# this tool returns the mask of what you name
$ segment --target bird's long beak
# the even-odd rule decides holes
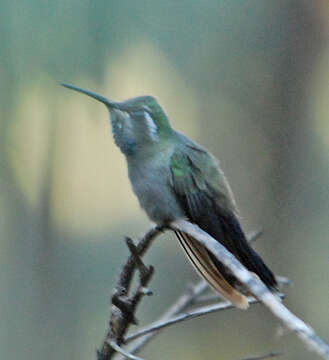
[[[71,85],[70,84],[62,83],[61,85],[69,89],[74,90],[80,92],[97,100],[103,103],[109,110],[115,108],[113,109],[118,109],[119,107],[117,103],[109,101],[109,100],[102,96],[90,91]]]

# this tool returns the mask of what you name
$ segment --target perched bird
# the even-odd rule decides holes
[[[216,158],[205,149],[171,127],[167,116],[153,96],[143,96],[130,99],[123,102],[113,102],[92,92],[67,84],[61,84],[68,88],[85,94],[103,103],[109,110],[114,141],[126,157],[130,182],[141,206],[151,220],[160,225],[167,224],[171,221],[184,218],[196,224],[227,248],[248,270],[254,273],[273,291],[277,285],[275,276],[249,244],[239,222],[236,205],[232,192]],[[176,235],[183,249],[196,269],[215,290],[239,308],[248,308],[247,298],[241,291],[241,284],[208,250],[187,234],[177,231]]]

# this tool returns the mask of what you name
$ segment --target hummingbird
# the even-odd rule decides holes
[[[250,246],[240,224],[236,203],[231,189],[217,160],[208,150],[172,128],[165,112],[153,96],[140,96],[121,102],[111,101],[93,92],[68,84],[61,84],[65,87],[87,95],[103,103],[109,111],[110,119],[114,141],[126,158],[130,183],[141,207],[152,221],[161,226],[182,218],[197,225],[223,245],[251,272],[258,276],[271,291],[275,291],[277,287],[276,278],[260,257]],[[175,231],[179,243],[196,270],[209,284],[212,288],[238,308],[247,309],[248,303],[245,290],[239,281],[214,255],[190,236],[180,231]]]

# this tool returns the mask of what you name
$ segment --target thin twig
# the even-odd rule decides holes
[[[113,340],[111,340],[110,342],[109,340],[109,345],[119,353],[123,355],[126,358],[134,360],[143,360],[142,358],[135,356],[132,354],[131,354],[123,349]]]
[[[189,306],[199,302],[202,298],[200,298],[203,294],[209,287],[203,279],[200,283],[188,288],[188,291],[185,291],[176,301],[157,321],[159,322],[168,320],[182,312],[189,307]],[[135,340],[129,348],[129,353],[137,353],[161,332],[158,330],[147,334]],[[259,238],[262,233],[262,230],[258,230],[250,233],[247,236],[248,241],[252,242]],[[217,299],[220,298],[216,295]]]
[[[276,276],[276,279],[280,287],[281,286],[292,286],[293,284],[293,282],[289,279],[283,276]]]
[[[206,294],[198,297],[197,302],[198,306],[199,305],[207,303],[212,303],[217,302],[222,300],[222,299],[219,295],[214,293],[215,294]]]
[[[263,235],[263,228],[259,228],[259,229],[249,233],[247,236],[247,239],[249,243],[253,243],[254,242],[260,237]]]
[[[124,341],[125,343],[129,343],[129,342],[145,335],[184,321],[209,314],[211,313],[235,308],[230,301],[223,301],[222,302],[198,308],[193,310],[193,311],[181,313],[168,319],[156,321],[148,326],[139,330],[132,334],[126,337]],[[259,303],[260,301],[252,297],[248,297],[249,304]]]
[[[136,268],[135,259],[131,254],[123,267],[118,278],[116,288],[124,288],[129,290],[132,276]],[[163,227],[155,226],[148,230],[145,234],[140,240],[137,245],[137,251],[140,257],[144,255],[144,254],[150,246],[153,240],[160,234],[161,234],[164,229]]]
[[[147,273],[143,273],[146,277],[141,274],[139,286],[132,296],[128,296],[135,270],[141,265],[139,261],[141,256],[144,254],[151,244],[154,239],[163,231],[163,227],[156,226],[149,229],[139,241],[133,252],[128,258],[121,271],[117,281],[112,299],[111,316],[108,329],[102,345],[101,350],[97,352],[97,356],[98,360],[110,360],[116,352],[115,348],[109,344],[112,342],[119,346],[122,342],[123,337],[127,331],[131,323],[136,323],[137,321],[134,314],[135,314],[138,304],[143,296],[151,293],[146,290],[146,285],[151,279],[153,268],[149,268]],[[138,259],[136,265],[136,257]]]
[[[196,299],[208,289],[208,284],[203,280],[192,287],[190,286],[163,315],[162,315],[158,321],[164,321],[169,319],[174,316],[183,311],[189,306],[194,303]],[[157,335],[161,332],[158,330],[147,334],[142,337],[135,340],[129,349],[129,353],[137,353]]]
[[[223,302],[216,304],[205,306],[197,309],[190,312],[186,312],[173,317],[167,320],[162,321],[158,321],[138,331],[133,334],[126,337],[124,342],[127,343],[137,338],[145,335],[152,332],[157,331],[164,328],[180,322],[198,317],[215,312],[234,308],[231,302],[227,301],[223,301]],[[248,300],[250,304],[256,303],[260,301],[250,297]]]
[[[276,296],[270,292],[264,284],[258,279],[250,274],[250,273],[226,248],[196,225],[182,219],[173,222],[169,225],[175,231],[181,231],[188,234],[205,247],[222,263],[232,272],[235,277],[239,279],[241,283],[271,311],[288,329],[292,331],[306,344],[308,349],[311,349],[317,353],[325,359],[329,360],[329,345],[317,335],[313,329],[296,316],[282,304]]]
[[[134,243],[132,239],[128,237],[126,237],[126,243],[133,257],[134,262],[138,269],[139,269],[141,276],[147,276],[149,270],[145,265],[141,259],[140,255],[137,248]]]
[[[276,357],[282,356],[284,354],[281,352],[271,352],[271,353],[261,356],[252,357],[241,359],[244,360],[263,360]]]
[[[123,342],[123,336],[128,329],[130,323],[136,322],[135,316],[136,306],[131,306],[137,304],[143,295],[150,295],[151,291],[144,285],[149,282],[153,271],[152,267],[149,268],[145,266],[141,258],[153,240],[164,229],[156,227],[146,233],[135,247],[131,239],[125,238],[131,253],[131,255],[122,270],[119,279],[115,288],[115,293],[113,297],[113,302],[118,308],[114,307],[112,310],[110,331],[104,342],[102,349],[103,353],[98,352],[98,358],[102,360],[109,359],[117,352],[121,353],[127,359],[127,355],[123,354],[122,349],[118,344]],[[149,342],[153,337],[159,333],[161,329],[170,325],[212,312],[222,310],[215,308],[224,303],[213,305],[213,310],[210,306],[194,310],[186,314],[180,314],[191,305],[199,304],[205,301],[214,300],[219,300],[218,296],[214,297],[210,295],[202,298],[202,294],[208,289],[206,282],[202,281],[198,284],[190,287],[186,291],[155,324],[163,323],[160,327],[150,329],[151,325],[141,330],[146,332],[142,333],[138,332],[126,338],[129,341],[134,341],[127,353],[129,354],[136,353]],[[140,282],[133,296],[127,296],[134,273],[136,269],[140,269]],[[261,231],[256,231],[248,235],[248,241],[254,241],[261,235]],[[233,307],[227,301],[227,308]],[[121,337],[118,336],[118,329],[121,330]],[[112,333],[114,329],[117,333]],[[121,352],[116,350],[120,348]],[[104,355],[104,349],[106,350]]]

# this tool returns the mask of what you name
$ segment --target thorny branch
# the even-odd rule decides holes
[[[137,360],[144,360],[126,351],[119,346],[114,340],[110,340],[109,343],[110,346],[118,353],[124,356],[125,360],[127,357],[128,359]]]
[[[203,295],[208,286],[206,282],[203,279],[200,283],[188,288],[186,292],[174,303],[170,309],[165,312],[156,322],[139,330],[125,338],[125,342],[127,343],[134,340],[133,344],[129,349],[129,353],[135,354],[153,338],[160,333],[160,330],[166,327],[170,326],[179,322],[191,319],[211,313],[233,308],[232,304],[227,301],[217,302],[221,299],[217,294]],[[216,302],[216,304],[200,307],[189,312],[185,311],[192,305],[201,305],[206,302]],[[259,301],[250,297],[248,299],[250,304],[258,303]],[[286,277],[279,280],[280,285],[287,284]]]
[[[243,359],[241,360],[263,360],[276,357],[283,355],[282,353],[276,352],[272,352],[270,353],[262,356],[252,357],[251,357]]]
[[[231,309],[235,307],[228,301],[223,301],[216,304],[206,306],[189,312],[185,312],[178,315],[171,317],[168,321],[167,319],[158,321],[148,326],[137,331],[133,334],[126,337],[124,342],[127,343],[137,338],[141,337],[145,335],[164,328],[184,321],[222,310]],[[250,304],[256,303],[260,301],[250,297],[248,300]]]
[[[171,223],[170,226],[173,230],[178,230],[188,234],[204,246],[232,272],[248,290],[268,308],[282,323],[286,328],[294,332],[306,345],[308,349],[312,350],[325,359],[329,360],[329,345],[317,335],[313,329],[296,316],[281,303],[277,296],[271,293],[263,283],[263,282],[254,276],[222,245],[208,234],[202,230],[196,225],[182,219]]]
[[[131,254],[123,267],[117,282],[112,299],[111,317],[109,329],[104,340],[101,350],[97,354],[99,360],[111,360],[115,354],[121,354],[120,359],[141,359],[133,355],[138,352],[165,327],[176,323],[212,312],[233,308],[230,303],[226,301],[206,306],[187,312],[189,306],[219,300],[217,296],[203,295],[208,287],[204,281],[189,287],[185,293],[154,323],[138,331],[131,335],[125,336],[131,324],[136,324],[135,312],[139,303],[143,296],[152,294],[147,286],[151,279],[153,272],[153,267],[146,267],[141,258],[153,241],[165,228],[161,227],[154,227],[146,233],[136,247],[130,238],[126,238],[126,242]],[[295,332],[317,352],[325,359],[329,359],[328,345],[314,333],[314,331],[305,324],[281,304],[279,299],[270,293],[260,280],[256,279],[222,246],[215,240],[196,226],[186,221],[178,221],[170,224],[170,228],[183,231],[191,235],[224,263],[257,298],[249,298],[250,303],[262,302],[291,330]],[[139,273],[139,283],[135,291],[129,297],[129,292],[134,274],[137,269]],[[271,353],[266,355],[248,359],[265,359],[280,355],[276,353]],[[249,235],[249,240],[253,241],[261,235],[261,231],[257,231]],[[283,277],[278,277],[278,281],[283,285],[289,284],[289,280]],[[127,350],[122,349],[121,345],[132,341],[132,346]]]
[[[178,299],[157,321],[169,322],[171,318],[178,314],[182,312],[190,306],[195,304],[199,296],[203,294],[208,288],[208,286],[206,282],[202,280],[194,286],[190,286]],[[134,354],[139,352],[149,342],[156,336],[160,333],[161,330],[155,330],[140,338],[136,339],[128,350],[129,353]]]
[[[98,353],[98,359],[105,360],[110,359],[117,353],[123,354],[124,350],[120,346],[124,341],[123,336],[128,330],[131,323],[136,323],[137,321],[134,314],[138,306],[128,295],[135,270],[140,268],[141,276],[146,273],[144,265],[140,258],[146,251],[153,241],[163,230],[164,228],[156,227],[149,230],[138,243],[137,248],[133,245],[131,239],[126,239],[127,244],[131,252],[131,255],[123,267],[118,279],[112,298],[112,305],[110,326],[105,338],[101,349]],[[199,297],[203,295],[208,288],[207,282],[201,281],[202,282],[188,288],[178,299],[161,317],[158,321],[167,322],[173,317],[184,311],[191,305],[197,304],[201,304],[205,301],[201,297],[199,302]],[[123,358],[127,359],[127,354],[137,353],[153,338],[161,331],[155,330],[135,340],[127,353],[126,351]],[[249,240],[252,241],[260,236],[261,231],[256,231],[249,235]],[[218,301],[219,297],[215,295],[215,298],[209,299]],[[131,307],[131,303],[135,303],[134,312]]]
[[[113,346],[114,341],[119,347],[122,343],[123,337],[132,323],[136,325],[137,321],[135,314],[138,305],[144,295],[151,295],[147,289],[147,285],[151,279],[153,272],[153,267],[147,268],[143,263],[140,257],[144,254],[151,244],[154,239],[163,231],[162,227],[156,226],[147,231],[143,238],[139,240],[137,246],[134,245],[131,239],[125,239],[131,253],[123,267],[116,284],[112,297],[111,317],[109,327],[101,348],[97,353],[98,360],[110,360],[117,351]],[[140,270],[140,284],[131,296],[128,295],[136,268]]]

